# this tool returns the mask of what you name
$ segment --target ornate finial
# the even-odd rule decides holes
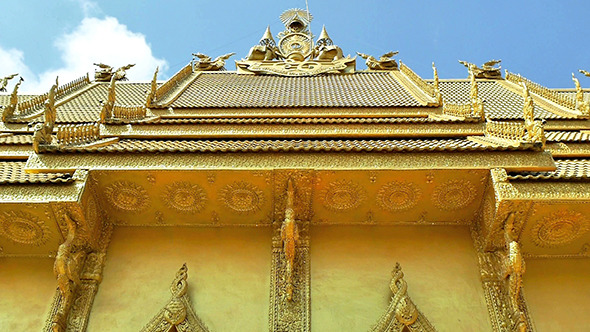
[[[113,115],[113,109],[115,104],[116,98],[116,77],[112,74],[108,90],[107,101],[102,103],[101,116],[101,123],[106,123],[108,119],[111,119]]]
[[[373,56],[358,52],[357,53],[360,57],[366,60],[366,64],[369,70],[394,70],[398,68],[397,62],[391,58],[399,53],[398,51],[391,51],[380,56],[379,61]]]
[[[325,25],[323,25],[321,33],[316,42],[316,45],[333,45],[333,42],[329,36],[326,30]]]
[[[473,110],[473,114],[474,116],[483,120],[485,119],[485,114],[483,110],[483,101],[479,98],[478,93],[479,93],[478,88],[477,82],[475,78],[475,75],[473,71],[471,71],[469,76],[470,78],[470,94],[471,102]]]
[[[284,24],[286,28],[294,32],[301,32],[306,29],[309,24],[314,17],[307,11],[302,9],[298,9],[294,8],[296,9],[291,9],[287,10],[280,15],[280,21]]]
[[[580,69],[579,72],[588,77],[590,77],[590,72],[583,70]]]
[[[24,80],[21,76],[19,80],[17,83],[14,87],[13,92],[11,93],[9,105],[5,106],[4,109],[2,116],[2,121],[6,123],[8,119],[14,116],[14,114],[16,111],[18,103],[18,90],[20,86]]]
[[[434,62],[432,62],[433,74],[434,98],[435,97],[439,106],[443,105],[443,101],[441,91],[440,93],[440,88],[438,72]]]
[[[49,127],[52,132],[56,119],[56,112],[55,99],[56,91],[58,87],[58,77],[56,77],[56,83],[51,87],[44,105],[45,125]]]
[[[186,263],[184,263],[181,268],[177,271],[176,276],[174,280],[171,285],[170,290],[173,296],[176,297],[181,297],[186,294],[187,287],[188,269]]]
[[[582,115],[586,116],[590,116],[590,104],[589,102],[584,100],[584,94],[578,79],[575,76],[573,72],[572,75],[572,79],[574,82],[576,89],[576,108]]]
[[[157,77],[159,70],[159,66],[157,66],[152,79],[150,86],[150,91],[147,96],[146,103],[146,107],[150,107],[156,100],[157,81]]]
[[[1,80],[0,78],[0,92],[6,92],[6,88],[8,83],[8,81],[12,79],[18,75],[18,73],[16,73],[2,78]]]
[[[270,26],[267,26],[267,27],[264,34],[260,40],[259,44],[263,46],[277,47],[276,46],[276,44],[272,35],[270,28]]]
[[[525,82],[522,82],[524,99],[523,114],[525,124],[524,124],[526,132],[524,138],[527,141],[532,143],[541,142],[544,147],[546,139],[544,134],[543,121],[535,121],[534,116],[534,103],[527,86]]]
[[[529,91],[529,90],[525,82],[522,82],[524,102],[523,113],[525,121],[533,122],[534,120],[534,103]]]

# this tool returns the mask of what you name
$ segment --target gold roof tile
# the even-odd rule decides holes
[[[561,160],[556,160],[555,163],[557,168],[555,171],[547,172],[529,172],[513,173],[509,174],[509,179],[514,180],[551,180],[566,179],[573,180],[590,179],[590,159],[565,159]]]
[[[523,118],[523,111],[524,100],[522,96],[504,87],[496,81],[477,80],[480,98],[484,101],[484,109],[486,117],[498,120],[519,119]],[[465,104],[470,102],[469,96],[470,84],[469,80],[446,80],[440,82],[440,86],[441,92],[445,101],[454,104]],[[535,105],[535,117],[541,119],[564,119],[566,117],[555,114]]]
[[[53,183],[65,183],[74,181],[71,174],[59,173],[25,173],[25,169],[26,161],[0,161],[0,184],[30,184]]]
[[[231,72],[219,72],[215,73],[203,73],[170,105],[175,108],[215,108],[219,107],[242,108],[306,107],[416,107],[422,105],[388,73],[379,72],[373,73],[360,72],[346,75],[329,75],[309,77],[291,77],[252,75],[242,75]]]
[[[33,138],[32,134],[28,135],[14,135],[4,136],[0,137],[0,144],[9,145],[27,145],[32,144]]]
[[[286,140],[146,140],[126,139],[104,147],[90,148],[62,147],[57,151],[66,152],[150,152],[198,152],[202,153],[219,152],[358,152],[362,151],[379,152],[411,152],[462,151],[507,150],[526,150],[530,148],[510,147],[492,147],[463,139],[409,139],[387,140],[306,140],[302,139]]]
[[[590,142],[590,134],[583,133],[579,131],[546,131],[545,134],[547,141],[552,142]]]

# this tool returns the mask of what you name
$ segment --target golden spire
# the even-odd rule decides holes
[[[276,44],[270,30],[270,26],[267,26],[265,32],[259,42],[260,45],[267,46],[275,46]]]
[[[434,62],[432,62],[433,73],[434,79],[433,78],[434,92],[434,96],[439,106],[443,105],[443,101],[441,91],[440,93],[439,79],[438,72]]]
[[[326,30],[325,25],[323,25],[322,30],[318,39],[319,40],[326,39],[330,39],[330,38]]]

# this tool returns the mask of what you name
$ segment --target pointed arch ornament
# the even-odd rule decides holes
[[[164,307],[141,331],[144,332],[170,332],[174,331],[183,332],[208,332],[208,329],[195,313],[191,305],[189,297],[187,293],[188,287],[187,279],[188,275],[188,269],[185,263],[178,271],[174,280],[171,285],[170,290],[173,296]]]
[[[371,329],[371,332],[401,332],[405,331],[416,332],[435,332],[436,330],[421,312],[420,312],[407,293],[407,282],[403,279],[404,275],[398,262],[392,272],[392,278],[390,288],[393,294],[388,310],[380,319],[378,323]]]

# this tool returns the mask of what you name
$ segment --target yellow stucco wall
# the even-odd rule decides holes
[[[171,295],[169,289],[176,273],[183,263],[187,262],[189,295],[196,313],[211,331],[263,331],[268,329],[269,276],[271,252],[270,240],[271,236],[270,228],[158,228],[144,229],[124,227],[115,229],[109,249],[102,283],[97,294],[90,318],[88,331],[138,331],[165,306]]]
[[[419,309],[439,331],[491,331],[485,300],[479,274],[477,259],[469,232],[468,227],[378,226],[353,227],[341,226],[320,226],[312,228],[311,262],[312,270],[312,329],[316,331],[367,331],[386,312],[391,296],[389,285],[391,278],[391,271],[396,262],[400,262],[408,285],[408,293]]]
[[[0,331],[42,331],[57,285],[53,272],[53,259],[47,258],[0,258]]]
[[[527,268],[523,281],[525,298],[536,328],[538,332],[551,331],[590,331],[590,259],[562,259],[556,260],[526,259]]]

